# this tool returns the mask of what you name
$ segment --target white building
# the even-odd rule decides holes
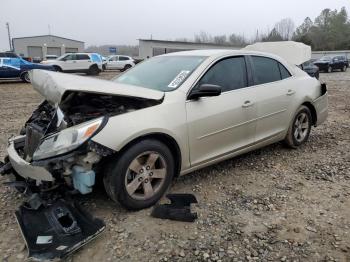
[[[170,41],[163,40],[143,39],[139,39],[139,58],[146,59],[158,55],[174,52],[191,50],[206,49],[235,49],[233,50],[241,49],[241,47],[234,46],[222,45],[211,43],[196,43],[192,42]]]
[[[84,52],[84,42],[76,40],[66,38],[52,35],[40,35],[42,36],[23,37],[17,38],[13,38],[12,41],[14,52],[21,56],[36,58],[41,58],[41,59],[47,55],[55,55],[59,56],[66,53],[75,52]]]

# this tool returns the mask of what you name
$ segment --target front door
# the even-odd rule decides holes
[[[186,104],[189,138],[191,166],[195,166],[208,161],[243,148],[253,143],[255,138],[256,118],[255,92],[253,88],[248,87],[247,73],[245,57],[239,56],[226,58],[215,63],[204,75],[194,88],[198,88],[202,84],[214,84],[222,87],[222,95],[215,97],[206,97],[195,100],[188,100]]]
[[[109,59],[107,63],[107,69],[118,69],[118,56],[114,56],[110,58]]]
[[[62,69],[65,71],[72,71],[76,70],[76,65],[77,61],[76,58],[76,54],[70,54],[66,56],[61,64],[62,65]]]

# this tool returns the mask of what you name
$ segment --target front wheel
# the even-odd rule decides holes
[[[330,73],[334,72],[333,71],[333,68],[330,66],[328,66],[327,72]]]
[[[124,207],[131,210],[140,210],[154,205],[164,194],[172,181],[174,174],[174,158],[168,147],[159,141],[151,139],[146,139],[130,147],[119,156],[111,161],[104,178],[104,185],[107,193],[114,201],[118,201]]]
[[[310,111],[308,107],[304,106],[301,106],[298,110],[288,130],[288,131],[287,135],[285,139],[285,143],[290,147],[293,148],[297,148],[308,140],[311,131],[312,121],[312,116]]]

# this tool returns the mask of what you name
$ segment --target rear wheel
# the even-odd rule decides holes
[[[333,69],[331,66],[328,66],[327,72],[330,73],[332,73]]]
[[[24,72],[23,74],[22,72],[21,78],[23,82],[30,83],[31,81],[30,80],[29,73],[28,72]]]
[[[100,71],[97,65],[92,65],[89,69],[87,73],[89,75],[99,75]]]
[[[126,71],[132,67],[131,65],[127,64],[127,66],[126,64],[122,70],[121,68],[121,72],[122,72]]]
[[[348,66],[344,65],[341,70],[342,72],[346,72],[347,68],[347,67]]]
[[[285,139],[285,143],[290,147],[293,148],[297,148],[308,140],[311,131],[312,121],[312,116],[310,111],[308,107],[304,106],[301,106],[298,110],[288,130],[288,131],[287,135]]]
[[[174,175],[174,159],[168,147],[159,141],[151,139],[146,139],[130,147],[120,156],[111,163],[107,169],[104,179],[104,185],[107,193],[114,201],[118,201],[123,206],[128,209],[135,210],[143,209],[154,205],[162,196],[166,191],[170,184]]]

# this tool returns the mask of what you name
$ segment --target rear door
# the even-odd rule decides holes
[[[245,147],[253,143],[255,138],[255,129],[256,107],[253,100],[255,96],[253,88],[248,87],[248,77],[245,58],[244,56],[237,56],[223,59],[217,62],[209,68],[196,85],[193,90],[197,88],[202,84],[214,84],[222,87],[222,92],[220,96],[214,97],[204,97],[197,100],[187,100],[186,107],[189,135],[190,153],[191,166],[195,166],[200,164],[228,154]]]
[[[92,63],[89,55],[87,54],[76,54],[76,69],[81,70],[88,70]]]
[[[251,56],[250,60],[253,74],[256,93],[257,120],[256,133],[256,141],[259,142],[268,139],[272,139],[285,131],[289,126],[289,108],[295,93],[295,88],[292,81],[293,81],[290,73],[283,65],[274,59],[262,56]]]
[[[118,66],[119,68],[117,69],[122,69],[126,66],[125,65],[129,63],[129,57],[123,56],[119,56]]]

